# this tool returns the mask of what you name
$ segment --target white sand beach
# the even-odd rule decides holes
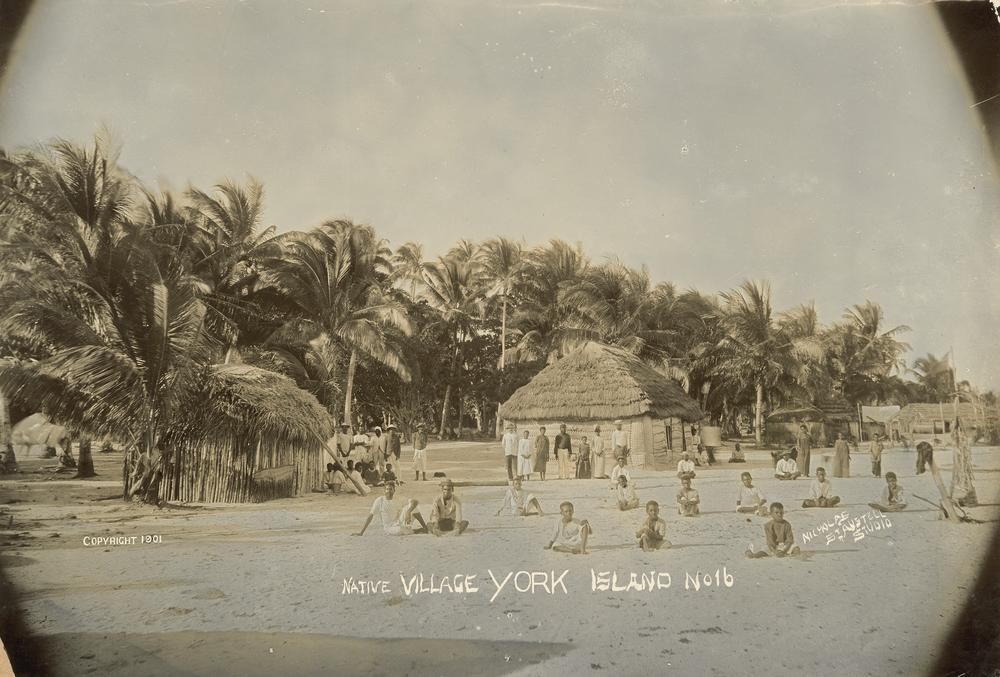
[[[867,455],[853,455],[851,479],[832,479],[843,504],[835,509],[803,510],[810,480],[775,481],[762,452],[749,452],[750,462],[697,470],[703,515],[679,518],[673,505],[678,483],[672,472],[635,471],[640,500],[659,500],[672,548],[652,553],[641,553],[631,536],[643,517],[641,510],[622,513],[610,505],[606,480],[528,481],[549,515],[523,518],[495,517],[503,486],[458,486],[470,529],[463,537],[385,536],[374,526],[362,537],[354,536],[375,497],[316,495],[255,505],[148,507],[94,499],[115,495],[117,454],[99,455],[96,481],[46,480],[36,473],[5,477],[0,483],[3,566],[19,594],[27,626],[40,636],[49,670],[56,675],[260,674],[445,674],[458,670],[519,675],[599,673],[620,674],[790,674],[912,675],[925,672],[964,600],[1000,512],[1000,449],[975,449],[977,489],[984,505],[969,512],[985,524],[955,524],[938,519],[936,510],[912,496],[936,497],[931,475],[914,476],[913,453],[895,449],[884,456],[883,471],[896,471],[910,498],[906,512],[890,515],[891,528],[827,544],[825,535],[804,543],[801,535],[841,513],[861,517],[885,482],[870,476]],[[748,468],[767,499],[782,501],[804,554],[786,559],[746,560],[743,553],[749,543],[762,549],[764,518],[734,513],[738,474]],[[503,481],[500,452],[494,444],[432,445],[431,466],[457,481]],[[573,500],[578,515],[595,526],[588,556],[543,551],[562,500]],[[592,572],[616,572],[621,588],[633,573],[659,574],[660,590],[593,591]],[[427,516],[438,483],[410,481],[404,456],[400,497],[417,498]],[[446,576],[454,588],[471,577],[477,592],[406,592],[402,581],[421,574],[438,589]],[[344,594],[345,579],[386,582],[387,592]],[[499,594],[491,578],[536,571],[534,592],[517,592],[515,585],[528,588],[529,574],[513,577]],[[89,545],[95,537],[120,537],[121,545]],[[938,451],[937,460],[949,477],[950,452]]]

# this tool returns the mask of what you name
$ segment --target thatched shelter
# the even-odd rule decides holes
[[[549,437],[557,434],[559,423],[565,423],[575,442],[585,435],[592,438],[595,425],[600,425],[607,445],[616,419],[621,419],[630,435],[632,463],[640,467],[655,468],[657,459],[666,464],[668,452],[682,444],[683,422],[700,421],[703,414],[696,401],[687,395],[680,386],[626,351],[594,343],[589,343],[544,369],[500,406],[501,418],[516,423],[520,428],[546,426]]]
[[[954,420],[960,418],[964,426],[980,428],[997,421],[998,415],[997,410],[967,402],[951,403],[911,403],[904,406],[888,423],[893,434],[909,437],[916,435],[947,435],[952,432],[951,427]]]
[[[777,409],[767,416],[765,440],[769,445],[792,445],[801,424],[806,426],[815,443],[821,446],[832,445],[838,433],[843,433],[846,438],[858,437],[858,420],[856,412],[846,400],[836,399],[814,404],[792,403]]]
[[[321,486],[323,443],[332,433],[333,420],[312,395],[297,387],[291,379],[276,373],[242,364],[214,366],[202,402],[184,428],[176,431],[170,438],[173,456],[164,473],[161,497],[167,500],[210,502],[256,502],[273,498],[303,495]]]

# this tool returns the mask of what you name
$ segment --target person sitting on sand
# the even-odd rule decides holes
[[[382,478],[383,483],[391,481],[398,484],[402,484],[402,482],[398,480],[393,470],[393,466],[389,463],[387,463],[385,472],[383,473]]]
[[[462,519],[462,506],[458,498],[454,496],[454,485],[451,479],[446,479],[441,482],[441,495],[434,500],[430,521],[430,532],[438,536],[448,533],[460,536],[468,526],[468,521]]]
[[[635,491],[634,486],[630,484],[628,476],[624,474],[620,474],[618,480],[618,485],[615,490],[614,500],[620,510],[624,511],[637,508],[639,504],[639,499]]]
[[[574,506],[570,501],[565,501],[560,504],[560,517],[557,521],[551,539],[544,549],[550,549],[561,552],[566,552],[574,554],[587,554],[586,546],[588,539],[592,532],[592,528],[587,520],[574,519]]]
[[[711,465],[710,460],[707,455],[704,445],[699,442],[696,446],[696,452],[694,458],[695,465],[699,467]]]
[[[362,463],[355,464],[353,460],[349,460],[347,467],[347,475],[353,482],[345,483],[349,490],[355,493],[359,493],[360,486],[360,495],[367,496],[371,491],[366,485],[361,474],[356,467]]]
[[[741,445],[737,442],[731,455],[728,461],[730,463],[745,463],[746,461],[743,451],[741,449]]]
[[[761,516],[768,516],[766,501],[759,489],[752,484],[752,478],[750,472],[743,472],[741,475],[741,484],[738,491],[737,503],[737,511],[743,513],[755,513]]]
[[[810,498],[803,501],[802,508],[822,508],[835,507],[841,500],[839,496],[832,495],[832,483],[826,477],[825,468],[821,467],[816,469],[816,478],[811,485],[810,492]]]
[[[677,465],[677,475],[681,480],[688,479],[692,479],[696,477],[695,470],[695,463],[691,460],[688,452],[685,450],[682,454],[682,458]]]
[[[613,491],[618,485],[618,478],[624,475],[631,482],[630,470],[626,467],[626,456],[620,456],[617,460],[617,464],[612,469],[610,476],[610,485]]]
[[[786,451],[783,455],[782,460],[778,462],[776,467],[775,478],[781,480],[792,480],[796,479],[800,476],[795,459],[791,458],[790,452]]]
[[[534,510],[540,516],[544,515],[539,502],[536,497],[524,491],[522,487],[523,484],[521,478],[515,478],[507,488],[503,504],[496,514],[498,517],[502,513],[511,516],[529,516]]]
[[[646,505],[646,518],[636,533],[640,548],[644,551],[653,551],[665,546],[670,548],[670,542],[665,540],[666,524],[659,516],[659,504],[654,500],[649,500]]]
[[[746,552],[747,558],[755,558],[766,557],[770,555],[781,557],[799,554],[800,550],[794,543],[794,537],[791,525],[784,518],[784,508],[780,502],[773,502],[770,508],[771,520],[764,525],[764,530],[767,546],[767,551],[754,552],[752,543]]]
[[[682,486],[676,496],[678,508],[678,514],[684,516],[696,516],[700,514],[699,504],[700,500],[697,490],[692,488],[690,479],[686,478],[682,480]]]
[[[343,470],[339,467],[339,463],[327,463],[326,468],[326,473],[324,473],[324,484],[329,492],[336,494],[340,492],[344,483],[347,481]]]
[[[886,486],[883,490],[880,501],[869,503],[870,507],[877,509],[883,512],[897,512],[906,508],[906,504],[902,485],[898,484],[897,477],[894,472],[888,472],[885,474]]]
[[[364,480],[367,485],[373,487],[379,485],[381,481],[381,476],[377,469],[376,465],[374,461],[370,461],[362,464],[364,466],[361,472]]]
[[[390,535],[405,535],[428,532],[427,526],[421,515],[416,509],[418,503],[415,499],[394,501],[396,485],[390,482],[384,485],[384,495],[376,498],[361,530],[353,535],[362,536],[372,521],[377,515],[384,532]],[[415,529],[413,525],[414,520],[420,525],[421,529]]]

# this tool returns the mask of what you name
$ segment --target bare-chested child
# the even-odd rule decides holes
[[[520,477],[515,477],[510,485],[507,489],[503,504],[496,514],[498,517],[502,514],[510,516],[527,516],[534,513],[540,516],[544,515],[539,502],[535,496],[524,491],[522,487],[522,481]]]
[[[826,477],[826,473],[823,467],[816,468],[816,478],[813,482],[810,489],[810,498],[803,501],[802,508],[825,508],[837,506],[841,500],[839,496],[832,495],[832,484]]]
[[[551,540],[544,548],[562,552],[566,552],[574,554],[587,554],[586,546],[588,539],[592,532],[592,528],[587,520],[578,520],[573,517],[574,507],[571,502],[565,501],[560,504],[560,518],[556,523]]]
[[[666,523],[659,516],[659,504],[652,500],[646,503],[646,518],[636,533],[640,548],[644,551],[658,550],[662,547],[670,547],[670,542],[665,539]]]
[[[614,495],[614,499],[619,509],[623,511],[633,509],[639,507],[639,499],[636,493],[634,486],[630,483],[629,479],[624,473],[618,476],[618,485],[615,489]]]
[[[421,515],[416,509],[418,502],[414,499],[398,502],[394,501],[396,486],[392,481],[384,485],[384,495],[376,498],[368,515],[360,531],[353,535],[362,537],[373,519],[377,516],[383,529],[384,533],[391,535],[407,535],[417,533],[428,533],[428,528]],[[413,525],[414,520],[420,525],[421,529],[415,529]]]
[[[741,475],[741,484],[738,491],[737,502],[737,511],[743,513],[755,513],[761,516],[768,516],[766,501],[759,489],[752,484],[752,478],[750,472],[743,472]]]
[[[691,479],[683,479],[681,488],[676,497],[678,508],[678,514],[684,516],[697,516],[700,512],[699,507],[700,499],[697,490],[691,488]]]
[[[784,519],[784,509],[782,504],[778,502],[773,502],[770,507],[771,520],[764,525],[764,530],[767,546],[767,551],[754,552],[752,544],[745,553],[748,558],[759,558],[771,555],[779,557],[799,554],[799,548],[794,543],[794,536],[791,524]]]
[[[469,525],[468,521],[462,519],[462,506],[460,501],[454,494],[454,486],[452,480],[446,479],[441,482],[441,495],[435,499],[431,514],[430,527],[431,533],[438,536],[448,534],[461,535]]]
[[[905,509],[906,505],[905,498],[902,486],[898,484],[897,475],[893,472],[885,473],[886,487],[884,488],[879,502],[868,503],[870,507],[875,508],[884,512],[896,512]]]

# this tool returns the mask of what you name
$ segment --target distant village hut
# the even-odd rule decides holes
[[[859,425],[856,412],[852,413],[851,407],[847,402],[832,401],[817,405],[805,404],[791,404],[777,409],[766,417],[766,428],[765,441],[772,445],[791,445],[795,443],[795,437],[801,425],[805,425],[814,442],[821,446],[832,445],[838,433],[842,433],[847,439],[857,439]]]
[[[911,438],[917,436],[949,435],[952,431],[952,423],[959,417],[966,428],[982,428],[997,421],[997,410],[984,407],[968,402],[962,402],[957,404],[953,403],[911,403],[904,406],[888,423],[893,434]]]
[[[536,434],[539,426],[545,426],[547,435],[554,438],[561,424],[566,424],[576,450],[582,436],[593,437],[594,426],[600,425],[607,448],[615,420],[621,419],[630,436],[631,462],[634,466],[652,469],[664,469],[672,450],[681,450],[684,423],[701,421],[703,413],[695,400],[687,395],[680,386],[627,351],[594,343],[589,343],[544,369],[527,384],[516,391],[500,408],[500,417]]]

